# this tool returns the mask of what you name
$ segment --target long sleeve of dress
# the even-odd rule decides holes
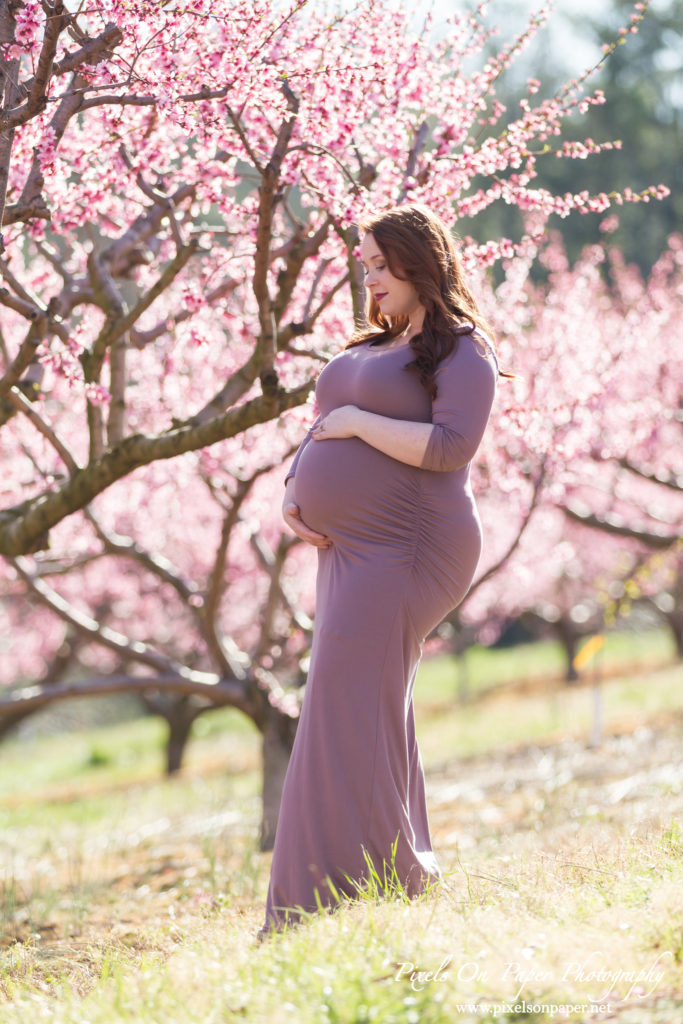
[[[443,472],[456,471],[471,461],[481,442],[490,413],[495,392],[497,373],[490,356],[485,355],[475,341],[467,336],[460,336],[456,352],[443,362],[436,372],[437,395],[432,404],[432,430],[420,468]]]
[[[322,417],[318,416],[307,432],[298,449],[287,472],[284,482],[286,484],[288,480],[295,476],[297,465],[303,451],[312,438],[312,431],[320,421]]]

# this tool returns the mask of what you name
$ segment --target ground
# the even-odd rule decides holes
[[[7,745],[4,757],[0,851],[3,863],[0,980],[0,1018],[4,1023],[187,1024],[232,1021],[371,1021],[596,1020],[633,1024],[674,1024],[683,1012],[683,713],[679,710],[680,667],[667,663],[615,674],[601,685],[603,727],[599,737],[592,722],[595,692],[590,684],[572,688],[540,678],[479,693],[462,706],[426,674],[418,714],[433,842],[445,875],[443,884],[419,901],[363,900],[261,944],[255,937],[262,918],[270,855],[258,852],[259,790],[257,737],[242,725],[226,731],[218,720],[194,741],[180,778],[160,781],[157,723],[146,721],[102,731]]]

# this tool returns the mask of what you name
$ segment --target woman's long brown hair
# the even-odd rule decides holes
[[[397,278],[409,281],[415,288],[426,311],[422,330],[409,341],[415,358],[406,368],[419,376],[420,381],[432,398],[436,397],[435,375],[439,363],[453,351],[460,334],[472,334],[478,327],[493,347],[493,333],[464,280],[461,263],[451,235],[442,220],[422,204],[405,204],[366,219],[359,224],[361,230],[372,235],[386,260],[389,271]],[[379,342],[389,341],[401,335],[410,324],[407,316],[386,317],[374,299],[369,293],[366,314],[371,329],[356,331],[346,348],[368,341]],[[485,342],[475,333],[473,337],[485,355]]]

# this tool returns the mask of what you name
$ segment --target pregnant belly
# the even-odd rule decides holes
[[[410,581],[412,624],[420,637],[425,636],[463,598],[472,581],[481,549],[481,527],[469,485],[467,467],[453,473],[430,472],[394,460],[356,438],[310,442],[301,453],[295,476],[295,496],[305,523],[330,538],[336,551],[362,571],[356,579],[358,587],[373,587],[379,569],[385,584],[401,588]],[[391,584],[386,583],[395,569]]]
[[[309,442],[302,454],[296,469],[295,494],[303,520],[314,529],[329,536],[334,540],[346,537],[376,541],[392,539],[407,542],[413,535],[419,508],[421,471],[390,458],[357,438]]]

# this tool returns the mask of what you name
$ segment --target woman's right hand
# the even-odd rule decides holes
[[[294,499],[291,478],[288,482],[282,509],[283,518],[292,531],[304,541],[320,548],[327,548],[331,546],[331,542],[329,538],[309,527],[302,519],[299,507]]]

